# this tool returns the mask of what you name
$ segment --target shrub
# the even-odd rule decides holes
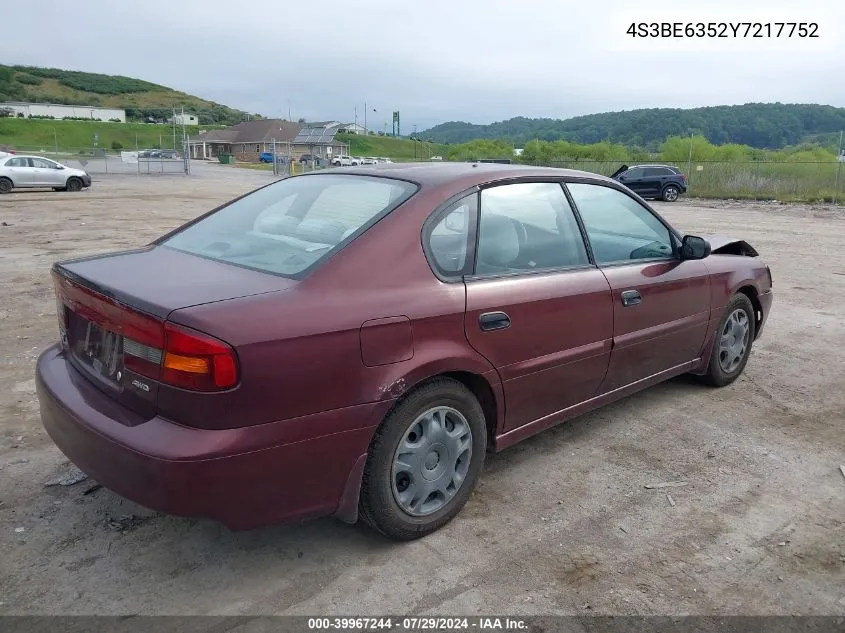
[[[41,85],[43,82],[43,80],[37,77],[27,74],[18,74],[14,79],[19,83],[27,85]]]
[[[119,150],[123,149],[123,145],[120,142],[116,141],[112,141],[111,145],[111,149],[114,150]]]

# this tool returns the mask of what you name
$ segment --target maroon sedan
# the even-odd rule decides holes
[[[52,439],[73,462],[106,487],[145,506],[174,515],[212,517],[236,530],[330,514],[352,523],[360,517],[389,538],[410,539],[435,531],[459,512],[476,484],[485,456],[575,416],[680,374],[692,373],[717,386],[730,384],[743,370],[772,305],[771,274],[751,246],[742,241],[681,235],[630,190],[607,178],[572,170],[449,163],[337,169],[282,179],[203,215],[143,248],[54,264],[61,341],[41,354],[36,369],[42,420]]]

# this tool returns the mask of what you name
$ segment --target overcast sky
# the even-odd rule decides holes
[[[0,61],[124,75],[141,78],[261,115],[292,118],[353,120],[355,106],[362,124],[365,100],[369,105],[368,127],[379,129],[389,123],[391,109],[400,109],[403,132],[451,120],[487,123],[516,116],[564,118],[575,115],[645,107],[688,107],[764,101],[815,103],[845,106],[845,1],[841,0],[695,0],[639,3],[628,0],[407,0],[309,1],[297,0],[143,0],[85,0],[70,7],[51,0],[11,2],[0,41]],[[632,20],[677,22],[817,22],[819,38],[633,39],[624,32]]]

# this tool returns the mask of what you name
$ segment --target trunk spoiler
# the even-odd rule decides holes
[[[610,178],[615,178],[620,174],[629,169],[628,165],[623,164],[620,168],[611,175]]]

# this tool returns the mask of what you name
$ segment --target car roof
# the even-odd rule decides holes
[[[612,182],[609,178],[594,173],[577,170],[559,168],[495,163],[449,162],[436,163],[426,162],[415,162],[411,163],[384,163],[368,166],[334,168],[331,173],[365,175],[387,177],[415,182],[425,187],[434,187],[460,181],[467,186],[498,180],[506,180],[512,178],[550,177],[555,179],[568,178],[588,178]],[[305,175],[317,174],[321,172],[311,172]]]
[[[653,167],[666,168],[677,169],[677,167],[672,165],[664,164],[635,164],[637,165],[633,165],[629,168],[640,167]]]

